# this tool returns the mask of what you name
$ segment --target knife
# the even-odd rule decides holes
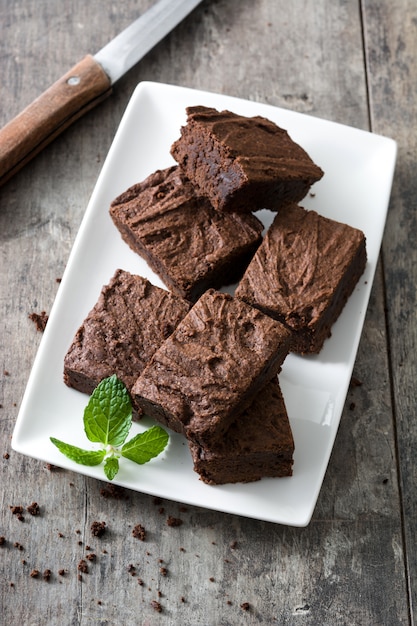
[[[84,114],[110,95],[112,91],[112,85],[131,68],[197,6],[202,0],[159,0],[147,11],[112,40],[95,55],[87,55],[4,127],[0,131],[0,187],[63,131]]]

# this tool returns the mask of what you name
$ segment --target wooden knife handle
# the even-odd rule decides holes
[[[4,127],[0,131],[0,187],[64,130],[85,113],[111,94],[111,85],[110,80],[102,68],[91,55],[87,55],[67,73],[42,94]]]

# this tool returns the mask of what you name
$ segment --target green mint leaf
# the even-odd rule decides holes
[[[169,437],[167,432],[158,426],[153,426],[144,432],[137,435],[123,445],[121,452],[122,456],[131,460],[139,464],[144,464],[160,454],[167,445]]]
[[[99,442],[105,445],[119,446],[124,443],[128,435],[132,421],[132,409],[130,397],[123,382],[114,375],[101,381],[92,394],[84,413],[84,426],[85,432],[89,440],[93,442]]]
[[[105,450],[93,451],[88,451],[61,441],[53,437],[50,437],[50,441],[68,458],[76,462],[76,463],[88,466],[92,466],[99,465],[104,459],[106,452]]]
[[[119,470],[119,461],[117,457],[116,456],[112,456],[105,459],[104,470],[107,479],[111,481],[115,477]]]

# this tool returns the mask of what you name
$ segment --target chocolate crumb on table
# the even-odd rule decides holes
[[[146,537],[146,531],[144,526],[140,524],[138,524],[133,528],[132,533],[133,537],[142,541],[144,541]]]
[[[150,602],[152,608],[154,608],[154,610],[158,612],[162,612],[162,606],[158,601],[154,600],[152,600],[151,603]]]
[[[40,314],[35,312],[30,313],[28,316],[31,321],[33,321],[36,327],[37,331],[42,332],[44,332],[45,329],[49,318],[48,314],[44,311],[43,310]]]
[[[100,495],[105,498],[111,498],[117,500],[128,500],[129,498],[124,488],[117,485],[112,484],[108,484],[107,486],[100,489]]]
[[[13,515],[21,515],[23,512],[23,507],[19,505],[14,505],[9,507]]]
[[[45,569],[43,573],[43,580],[47,582],[49,582],[49,581],[51,577],[52,573],[50,569]]]
[[[99,538],[103,536],[106,530],[106,522],[102,522],[94,521],[91,526],[91,532],[94,536],[99,537]]]
[[[179,527],[181,524],[182,526],[183,521],[182,519],[171,516],[169,516],[166,522],[168,526],[173,527]]]
[[[81,559],[79,562],[77,567],[78,571],[86,574],[89,572],[88,565],[86,561],[87,560]]]
[[[38,504],[39,503],[33,502],[27,507],[27,511],[33,516],[39,516],[40,514],[40,508]]]

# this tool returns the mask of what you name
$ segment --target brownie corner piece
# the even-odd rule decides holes
[[[221,214],[212,207],[208,199],[197,194],[194,187],[176,165],[162,170],[158,170],[139,183],[131,187],[113,201],[110,207],[110,214],[124,241],[137,253],[142,256],[173,293],[194,302],[205,289],[212,287],[218,288],[237,281],[242,275],[262,239],[263,224],[253,215]]]
[[[276,211],[288,203],[301,201],[313,184],[322,178],[323,171],[300,145],[293,141],[287,131],[262,116],[247,117],[228,111],[218,111],[211,107],[197,106],[187,108],[187,122],[181,129],[180,137],[171,145],[171,154],[202,195],[207,196],[216,210],[245,213],[264,208]]]
[[[189,303],[152,284],[143,277],[118,269],[108,283],[101,290],[98,300],[79,328],[64,358],[64,381],[66,385],[85,393],[91,394],[94,389],[103,379],[115,374],[123,381],[129,392],[138,376],[159,345],[165,340],[188,311],[190,307]]]
[[[132,392],[138,405],[149,415],[173,430],[184,434],[197,443],[210,444],[222,436],[232,422],[250,403],[260,388],[278,373],[291,345],[292,333],[281,324],[256,309],[229,295],[211,289],[201,296],[168,339],[161,345],[134,385]]]
[[[331,328],[343,309],[365,269],[367,260],[365,235],[361,230],[294,205],[276,216],[262,243],[248,267],[236,290],[235,295],[285,324],[294,334],[293,351],[303,354],[319,353],[326,339],[331,336]]]
[[[266,477],[285,477],[292,476],[293,468],[294,440],[284,401],[277,377],[275,377],[259,392],[250,405],[231,425],[219,442],[212,446],[203,446],[192,441],[188,441],[195,471],[203,482],[212,485],[241,482],[246,483],[256,481]]]

